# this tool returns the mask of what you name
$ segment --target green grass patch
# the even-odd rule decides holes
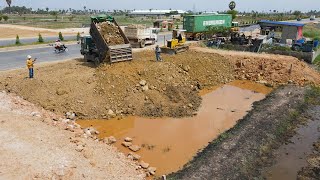
[[[304,28],[303,32],[303,36],[309,38],[316,39],[320,40],[320,28],[319,28],[315,25],[306,25]]]

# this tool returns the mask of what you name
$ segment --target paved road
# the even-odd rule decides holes
[[[313,22],[319,22],[320,20],[320,18],[316,18],[315,20],[305,19],[300,20],[302,21],[292,20],[286,21],[289,22],[298,23],[305,24]]]
[[[38,38],[21,38],[20,41],[22,44],[29,44],[33,43],[38,42]],[[10,39],[12,40],[0,40],[0,46],[3,46],[14,45],[16,41],[15,39]],[[47,42],[54,41],[58,39],[58,36],[52,36],[50,37],[43,37],[44,41]],[[64,36],[64,39],[67,40],[76,40],[76,36]]]
[[[38,58],[37,63],[48,62],[58,61],[75,58],[80,57],[81,57],[80,50],[80,45],[76,44],[74,45],[67,45],[69,51],[64,53],[58,53],[60,54],[55,53],[53,47],[49,46],[47,47],[31,49],[12,51],[4,52],[0,52],[0,71],[25,67],[26,56],[29,55]],[[157,44],[162,45],[164,44],[164,35],[159,35],[158,37],[159,39],[157,43]],[[171,39],[172,36],[170,34],[166,35],[166,40]],[[146,48],[150,48],[148,45]]]

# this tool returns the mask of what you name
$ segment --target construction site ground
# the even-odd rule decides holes
[[[286,56],[234,52],[208,49],[196,46],[192,46],[190,51],[173,56],[163,55],[164,62],[155,62],[155,56],[153,51],[145,51],[134,53],[134,61],[114,64],[104,64],[97,68],[82,59],[78,59],[55,63],[35,65],[35,79],[29,79],[27,69],[23,69],[0,72],[0,89],[7,93],[17,95],[38,107],[43,107],[45,112],[51,112],[60,117],[67,112],[75,112],[79,119],[108,119],[116,117],[121,118],[128,115],[134,115],[148,117],[187,117],[194,116],[201,105],[202,100],[199,91],[212,89],[235,80],[248,80],[260,83],[270,87],[289,86],[275,91],[265,100],[255,104],[255,109],[245,118],[244,123],[248,122],[249,118],[259,116],[273,119],[288,113],[302,102],[305,94],[305,89],[298,86],[320,85],[320,74],[305,63],[295,58]],[[244,165],[241,158],[250,153],[250,147],[261,147],[260,140],[266,136],[276,133],[277,123],[263,122],[261,118],[256,118],[247,126],[255,125],[259,131],[249,130],[245,132],[240,128],[235,128],[233,138],[228,145],[228,141],[217,150],[215,144],[211,145],[190,164],[192,165],[173,176],[194,179],[202,177],[231,177],[243,177],[257,174],[249,167],[248,173],[236,170],[226,171],[224,164],[217,166],[216,162],[221,163],[221,158],[228,157],[229,169],[235,164]],[[68,148],[72,153],[76,146],[69,141],[68,132],[62,131],[43,122],[41,118],[30,117],[25,114],[11,116],[9,115],[21,107],[15,105],[4,112],[3,122],[0,131],[9,138],[10,131],[19,140],[26,138],[30,149],[37,149],[37,143],[48,148],[55,147]],[[115,169],[111,169],[107,177],[131,178],[130,176],[138,177],[138,172],[132,172],[133,166],[127,166],[128,162],[109,147],[103,149],[115,159],[111,160],[97,159],[95,164],[78,156],[75,161],[83,165],[83,169],[76,167],[73,177],[81,177],[80,172],[88,172],[88,178],[92,172],[93,178],[97,178],[107,172],[100,168],[106,166],[105,162],[114,162]],[[12,145],[8,139],[3,138],[4,143],[10,143],[6,146],[2,145],[1,148],[10,148],[19,147],[24,144]],[[269,124],[271,129],[257,138],[254,134],[268,128]],[[55,137],[60,140],[54,144],[45,144],[41,141],[49,143],[49,139]],[[95,169],[100,169],[97,174],[87,169],[89,164]],[[235,145],[243,143],[243,147],[234,152]],[[21,157],[21,153],[7,156],[15,159]],[[245,138],[252,139],[252,144],[246,144]],[[97,143],[90,145],[89,147],[98,146],[108,146]],[[212,152],[220,153],[216,157],[212,157]],[[42,166],[42,168],[51,167],[49,163]],[[33,159],[25,159],[30,165]],[[20,132],[16,132],[17,127],[23,128]],[[120,166],[126,166],[120,170],[115,170]],[[18,172],[25,174],[22,167]],[[68,174],[69,170],[65,170],[63,175]],[[6,170],[10,176],[13,171]],[[235,158],[229,158],[231,152]],[[43,129],[51,133],[45,134]],[[77,157],[73,153],[70,157]],[[221,174],[217,174],[220,167]],[[45,162],[52,163],[51,159]],[[25,126],[19,122],[25,122]],[[107,154],[102,156],[108,158]],[[213,162],[211,158],[216,158]],[[20,162],[25,166],[25,162]],[[18,177],[20,173],[15,173]]]

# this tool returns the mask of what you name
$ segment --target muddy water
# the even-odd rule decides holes
[[[204,95],[202,95],[203,99],[202,105],[198,112],[198,115],[194,117],[177,119],[173,118],[163,118],[153,119],[138,117],[130,117],[120,120],[101,120],[79,121],[78,123],[83,127],[93,126],[101,132],[100,137],[104,137],[112,135],[116,137],[119,141],[114,145],[126,154],[129,150],[121,146],[122,140],[126,137],[133,137],[133,143],[143,147],[137,154],[141,155],[143,160],[152,166],[157,167],[157,175],[167,174],[178,170],[191,159],[197,152],[203,148],[220,134],[234,126],[238,120],[242,118],[251,108],[253,102],[261,100],[265,97],[264,93],[271,90],[263,86],[246,82],[235,82],[233,85],[226,85]],[[240,85],[255,86],[263,89],[262,93],[250,90],[237,87],[237,83]]]
[[[289,140],[293,143],[282,146],[277,150],[276,155],[277,160],[276,164],[269,168],[265,170],[264,177],[269,180],[290,179],[296,179],[299,171],[303,167],[307,166],[308,164],[306,160],[308,155],[312,153],[313,149],[313,143],[317,141],[320,136],[320,132],[318,129],[320,126],[320,121],[316,120],[314,121],[309,121],[307,125],[299,128],[296,135]]]

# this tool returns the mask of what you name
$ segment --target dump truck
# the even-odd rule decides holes
[[[144,45],[151,45],[155,44],[156,41],[157,43],[157,37],[156,30],[153,28],[146,28],[146,26],[144,25],[130,25],[126,27],[125,26],[124,32],[126,36],[129,40],[132,47],[138,47],[142,48],[146,46]]]
[[[94,62],[97,65],[103,62],[110,63],[125,61],[129,61],[133,59],[132,54],[132,48],[128,39],[118,24],[112,16],[104,15],[99,15],[97,16],[92,16],[91,18],[90,35],[84,36],[81,39],[81,48],[80,52],[84,57],[85,60]]]
[[[232,27],[232,15],[228,14],[212,14],[210,15],[188,15],[184,17],[183,25],[183,29],[187,30],[186,31],[186,38],[190,40],[200,40],[205,39],[206,34],[208,31],[208,27],[211,26],[230,28]]]

